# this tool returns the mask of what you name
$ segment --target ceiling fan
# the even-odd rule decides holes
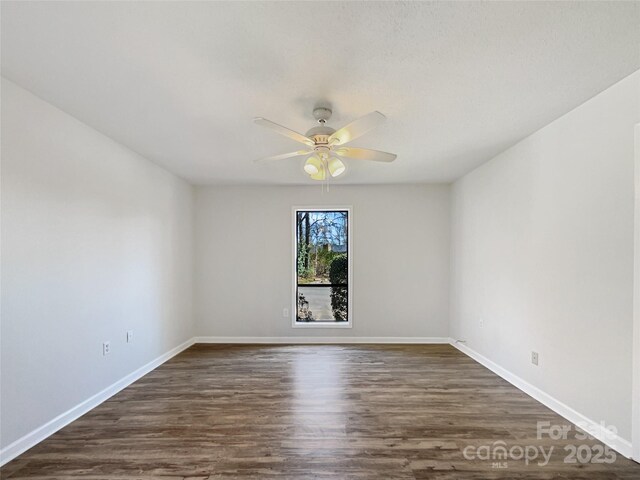
[[[328,174],[332,177],[336,177],[344,173],[346,167],[340,157],[359,160],[365,160],[381,162],[392,162],[397,158],[395,154],[362,148],[342,146],[355,139],[382,123],[386,117],[381,113],[377,111],[372,112],[337,130],[325,125],[332,113],[332,109],[325,107],[318,107],[313,110],[313,114],[319,125],[312,128],[303,135],[266,119],[261,117],[255,118],[254,122],[259,125],[270,128],[279,133],[305,145],[306,149],[260,159],[256,162],[272,161],[307,156],[303,169],[312,179],[322,181],[326,179]]]

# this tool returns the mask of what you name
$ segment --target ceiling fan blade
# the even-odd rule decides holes
[[[335,145],[341,145],[349,142],[362,135],[382,123],[386,118],[383,114],[377,111],[374,111],[356,120],[333,133],[329,138],[329,143]]]
[[[381,162],[391,162],[396,159],[397,155],[385,152],[361,148],[351,147],[342,147],[335,150],[334,151],[337,155],[348,158],[362,160],[367,160]]]
[[[272,156],[266,157],[259,159],[254,160],[254,162],[259,163],[274,161],[300,156],[305,156],[314,152],[310,150],[302,150],[294,152]]]
[[[270,128],[277,132],[294,140],[305,144],[310,146],[314,146],[314,141],[311,139],[301,134],[275,123],[261,117],[256,117],[258,118],[254,118],[254,123],[265,127]]]

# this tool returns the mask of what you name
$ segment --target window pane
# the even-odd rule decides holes
[[[301,285],[298,287],[297,320],[303,322],[324,322],[347,321],[348,302],[347,287],[310,287]]]
[[[297,249],[296,253],[297,263],[297,278],[299,284],[347,284],[346,265],[346,258],[348,250],[348,236],[347,211],[297,211],[296,226]],[[334,272],[334,279],[330,278],[332,262],[337,258],[343,258],[345,265],[342,272]]]
[[[297,322],[348,322],[348,291],[349,265],[348,210],[328,210],[324,211],[302,210],[296,212],[295,236],[296,240],[296,259],[295,264],[297,283],[296,287],[297,315]]]

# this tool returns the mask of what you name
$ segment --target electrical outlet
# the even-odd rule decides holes
[[[284,308],[283,311],[283,317],[287,318],[289,315],[289,310],[288,308]]]
[[[126,339],[127,343],[132,343],[133,341],[133,330],[130,330],[126,332]]]
[[[532,351],[531,354],[531,363],[537,366],[539,362],[539,357],[538,352]]]
[[[110,353],[110,342],[106,341],[108,342],[103,342],[103,356],[109,355]]]
[[[479,326],[482,328],[484,325],[484,319],[482,318],[480,318],[479,322]]]

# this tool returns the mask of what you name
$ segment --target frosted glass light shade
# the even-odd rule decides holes
[[[305,172],[310,175],[317,175],[323,168],[322,162],[318,156],[312,154],[306,161],[304,167]]]
[[[328,160],[328,168],[330,173],[332,177],[336,177],[342,174],[346,169],[346,167],[342,161],[339,158],[333,157]]]

